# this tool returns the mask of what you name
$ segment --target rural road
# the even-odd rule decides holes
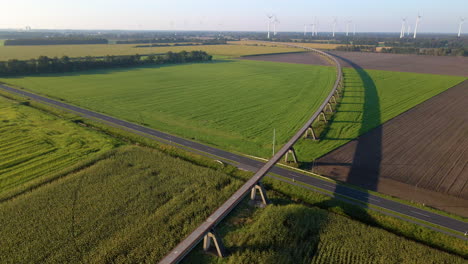
[[[464,233],[468,231],[468,223],[445,216],[387,199],[362,191],[342,185],[338,185],[327,180],[314,177],[295,171],[276,166],[269,172],[294,181],[289,181],[270,174],[269,176],[298,186],[316,191],[316,188],[323,193],[330,196],[334,196],[338,195],[337,198],[360,204],[365,203],[364,207],[371,209],[376,210],[385,214],[418,224],[423,225],[440,232],[446,233],[464,240],[468,240]],[[166,142],[171,142],[183,147],[218,157],[219,159],[232,161],[234,165],[242,169],[253,171],[257,171],[264,163],[247,157],[212,147],[165,133],[149,128],[129,122],[92,111],[22,90],[10,87],[4,85],[0,85],[0,89],[15,94],[21,95],[43,103],[69,111],[87,118],[89,118],[127,129],[135,133],[152,138],[156,137]],[[436,225],[456,232],[456,234],[428,225],[429,224]],[[400,216],[404,215],[418,220],[416,221]],[[314,187],[308,187],[297,183],[303,183]]]

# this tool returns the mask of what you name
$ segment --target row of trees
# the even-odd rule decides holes
[[[15,75],[21,75],[39,73],[45,73],[68,72],[103,68],[120,67],[124,67],[147,64],[167,64],[174,63],[195,62],[212,61],[212,56],[203,51],[193,51],[189,52],[184,51],[176,53],[170,52],[159,55],[153,55],[143,56],[139,55],[115,56],[98,57],[70,58],[67,56],[50,58],[46,56],[41,56],[37,59],[25,60],[18,60],[14,59],[4,62],[0,62],[0,75],[6,76]]]
[[[162,43],[166,44],[171,43],[185,43],[180,45],[183,45],[194,44],[194,45],[198,44],[202,44],[206,45],[211,44],[226,44],[227,40],[223,38],[202,39],[194,38],[160,38],[158,39],[148,39],[132,40],[120,41],[116,41],[116,44],[145,44]]]
[[[82,44],[108,44],[108,40],[101,38],[88,38],[82,37],[84,38],[64,37],[54,37],[52,38],[43,38],[21,39],[17,39],[5,40],[4,43],[5,46],[26,45],[61,45]]]
[[[137,45],[134,47],[159,47],[178,46],[189,46],[208,45],[222,45],[227,44],[227,41],[223,39],[218,40],[214,39],[215,40],[205,40],[200,43],[184,43],[166,44],[157,44],[141,45]]]

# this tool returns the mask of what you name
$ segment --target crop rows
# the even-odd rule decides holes
[[[373,227],[321,209],[295,204],[271,205],[264,209],[257,210],[253,213],[238,213],[226,221],[219,229],[225,233],[223,237],[227,248],[232,253],[227,258],[220,260],[215,257],[202,255],[198,252],[191,253],[184,263],[202,262],[207,263],[299,263],[345,263],[349,264],[374,263],[396,264],[405,263],[465,263],[462,258],[410,241],[381,229]],[[280,199],[284,204],[286,200]]]
[[[0,229],[0,263],[121,263],[138,262],[155,263],[198,225],[242,184],[241,175],[222,169],[217,170],[199,166],[184,160],[170,156],[157,150],[133,146],[125,146],[114,150],[93,165],[81,171],[59,179],[16,198],[0,203],[0,221],[3,225]]]
[[[228,149],[255,155],[267,156],[271,154],[273,128],[276,129],[277,144],[283,144],[313,114],[332,88],[335,76],[334,69],[330,67],[238,60],[224,60],[211,63],[156,67],[146,67],[129,69],[125,71],[118,70],[104,71],[89,71],[63,76],[58,74],[46,76],[2,79],[7,82],[47,95],[64,99],[74,104],[113,116],[148,125],[154,128]]]
[[[111,140],[95,132],[89,131],[70,122],[58,119],[28,106],[23,106],[0,96],[0,109],[2,116],[0,122],[0,154],[1,158],[0,163],[0,199],[5,199],[54,177],[59,173],[76,163],[92,157],[113,147]]]

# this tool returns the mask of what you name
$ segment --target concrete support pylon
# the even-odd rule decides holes
[[[256,200],[257,195],[257,191],[259,193],[261,198],[264,205],[267,205],[268,203],[268,199],[266,193],[266,191],[262,184],[259,181],[251,190],[251,200]]]
[[[285,157],[285,162],[288,162],[289,160],[289,155],[290,153],[293,159],[294,163],[297,163],[297,158],[294,148],[290,147],[292,148],[287,151],[289,152],[286,152]]]
[[[328,102],[327,105],[329,112],[331,112],[332,114],[333,110],[333,109],[330,102]]]
[[[203,249],[205,252],[209,251],[212,243],[212,241],[214,245],[216,250],[219,257],[223,257],[227,256],[225,248],[218,234],[212,229],[211,231],[207,233],[204,237],[203,244]]]
[[[318,118],[320,122],[323,117],[323,120],[326,124],[328,122],[326,118],[326,116],[324,112],[322,111],[319,116]]]
[[[306,130],[306,131],[304,135],[304,138],[307,138],[309,134],[311,135],[314,140],[317,140],[317,138],[314,131],[312,126],[310,127]]]

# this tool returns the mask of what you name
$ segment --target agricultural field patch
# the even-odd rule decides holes
[[[67,74],[54,74],[2,79],[4,82],[25,88],[38,93],[62,99],[74,104],[158,129],[227,149],[266,157],[271,154],[273,130],[275,127],[278,145],[285,143],[290,137],[316,110],[328,94],[335,80],[335,68],[295,64],[233,60],[221,60],[211,63],[176,65],[90,71]]]
[[[463,77],[398,72],[344,68],[344,95],[340,104],[329,125],[322,134],[320,142],[307,139],[299,141],[296,145],[299,159],[304,162],[310,162],[339,147],[404,112],[465,80]]]
[[[276,47],[264,46],[230,45],[208,45],[186,46],[162,47],[135,47],[140,44],[99,44],[95,45],[59,45],[37,46],[0,46],[0,61],[5,61],[11,59],[15,59],[24,60],[36,58],[40,56],[57,57],[67,56],[72,57],[99,56],[116,55],[133,55],[138,54],[142,55],[151,54],[161,54],[170,51],[174,52],[187,51],[196,51],[200,50],[205,51],[211,55],[215,55],[231,57],[237,57],[249,55],[262,54],[293,52],[299,52],[303,51],[302,49],[280,46]]]
[[[231,195],[243,182],[234,171],[202,167],[154,149],[132,146],[125,146],[111,151],[102,159],[84,170],[64,177],[31,192],[0,204],[0,221],[2,225],[0,229],[0,263],[155,263],[171,250],[177,243],[207,218],[209,214]]]
[[[68,120],[64,120],[36,109],[0,96],[0,200],[7,198],[54,178],[80,163],[93,158],[114,147],[117,142],[111,138],[75,124]]]
[[[394,196],[417,202],[463,216],[468,217],[468,185],[464,184],[468,181],[468,169],[466,165],[468,161],[466,150],[468,146],[468,113],[465,109],[468,98],[468,80],[424,102],[356,139],[322,157],[318,160],[314,170],[320,174]],[[381,153],[373,158],[366,155],[370,153]]]
[[[194,250],[183,263],[279,263],[283,264],[292,263],[393,263],[464,263],[464,259],[403,238],[385,231],[318,208],[312,208],[296,204],[287,205],[271,205],[264,209],[258,210],[253,214],[243,212],[231,217],[219,228],[227,248],[231,253],[228,257],[221,259]]]

